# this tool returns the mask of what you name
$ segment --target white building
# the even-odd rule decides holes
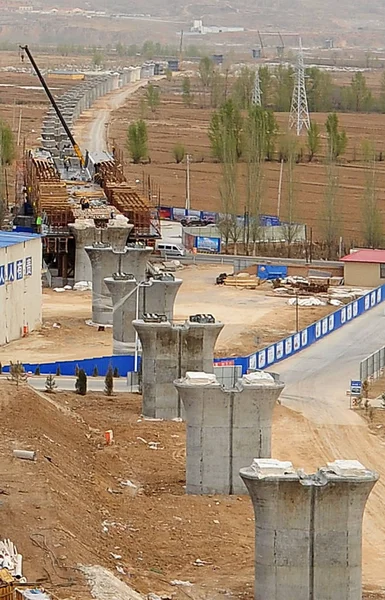
[[[42,243],[39,235],[4,231],[0,231],[0,345],[4,344],[21,337],[34,329],[41,324],[42,302],[41,268],[42,260]]]

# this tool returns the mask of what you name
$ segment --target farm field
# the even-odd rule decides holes
[[[150,164],[134,165],[129,163],[127,152],[126,171],[132,181],[150,175],[161,188],[161,200],[165,205],[185,206],[185,164],[175,164],[172,154],[173,147],[178,143],[183,144],[187,153],[192,154],[191,177],[191,208],[220,211],[219,187],[221,178],[221,166],[212,160],[207,132],[212,110],[195,106],[188,108],[183,105],[178,83],[162,82],[161,106],[152,115],[147,108],[145,116],[148,123]],[[362,211],[365,180],[365,168],[362,159],[361,145],[364,139],[374,142],[378,155],[381,151],[385,158],[385,114],[339,114],[340,124],[347,131],[348,143],[346,154],[341,158],[338,170],[339,189],[337,202],[341,233],[346,246],[360,243],[362,230]],[[304,153],[304,161],[295,167],[295,192],[296,196],[295,219],[313,228],[313,236],[316,241],[322,239],[325,220],[323,212],[326,180],[326,169],[322,159],[326,145],[324,125],[327,115],[315,112],[311,117],[321,125],[323,147],[320,153],[311,163],[307,162],[306,134],[301,135],[300,144]],[[283,220],[287,214],[285,170],[283,176],[281,204],[278,212],[278,192],[280,168],[279,162],[265,163],[264,192],[262,212],[268,214],[279,214]],[[109,131],[109,140],[124,148],[128,123],[143,116],[144,90],[129,99],[126,105],[113,113]],[[382,217],[385,218],[385,162],[376,162],[377,193]],[[239,213],[243,214],[245,203],[245,164],[239,163]],[[282,133],[286,130],[288,114],[278,113],[277,117]],[[201,98],[196,98],[197,106]]]

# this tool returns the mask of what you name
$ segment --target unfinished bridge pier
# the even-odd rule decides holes
[[[90,260],[85,248],[91,246],[95,243],[100,243],[107,244],[117,251],[123,251],[126,245],[128,237],[133,227],[124,216],[119,215],[120,218],[109,220],[107,227],[100,228],[96,227],[93,219],[77,219],[74,223],[70,223],[68,226],[75,239],[75,265],[74,282],[85,281],[92,281],[92,268]]]
[[[272,459],[255,459],[250,467],[240,469],[240,474],[250,494],[255,514],[255,600],[306,600],[326,598],[330,600],[362,600],[362,521],[366,502],[378,477],[376,473],[367,469],[357,461],[336,460],[319,469],[314,475],[306,475],[302,470],[296,471],[290,462],[283,462]]]
[[[132,323],[136,318],[146,313],[158,313],[166,315],[169,320],[173,318],[175,298],[183,280],[177,279],[172,275],[158,280],[150,279],[145,283],[136,280],[133,274],[117,273],[105,279],[105,283],[111,294],[113,309],[113,354],[127,354],[135,350],[136,332]]]
[[[174,384],[184,405],[187,425],[186,456],[186,493],[191,494],[244,494],[246,490],[239,473],[242,466],[251,462],[254,457],[271,457],[271,429],[274,406],[285,385],[267,373],[255,373],[243,376],[232,389],[226,389],[218,383],[214,375],[201,372],[187,372],[186,377],[175,381]]]
[[[142,348],[142,390],[143,400],[142,411],[145,416],[156,418],[171,419],[183,416],[183,408],[177,390],[172,382],[184,376],[187,370],[205,370],[209,373],[213,371],[213,359],[215,343],[224,325],[211,317],[211,322],[196,323],[189,321],[179,325],[172,324],[163,316],[163,322],[147,321],[143,319],[135,320],[132,325],[138,333]]]

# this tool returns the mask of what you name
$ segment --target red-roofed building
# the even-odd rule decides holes
[[[359,249],[340,259],[344,264],[344,273],[345,285],[368,287],[376,287],[385,283],[385,250],[371,249]]]

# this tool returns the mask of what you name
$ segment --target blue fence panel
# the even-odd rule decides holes
[[[260,350],[248,356],[221,358],[214,359],[214,363],[219,364],[237,365],[242,367],[242,373],[245,374],[248,370],[267,369],[303,350],[370,310],[385,300],[385,284],[346,305],[312,324],[306,328]],[[75,375],[76,366],[84,369],[90,377],[96,365],[100,376],[105,375],[110,364],[113,368],[118,368],[120,375],[125,376],[129,372],[134,372],[134,355],[115,355],[81,360],[52,362],[39,365],[41,374],[55,374],[59,366],[62,375]],[[34,372],[38,364],[24,364],[26,372]],[[5,366],[2,368],[5,373],[9,371],[9,367]],[[138,369],[140,365],[140,357],[138,357]]]
[[[97,367],[99,376],[105,376],[110,365],[113,369],[117,368],[121,376],[126,376],[128,372],[134,372],[134,355],[115,355],[86,359],[70,361],[60,361],[41,364],[37,363],[23,363],[26,372],[34,372],[39,365],[41,375],[55,374],[60,367],[60,374],[64,376],[75,376],[76,367],[84,369],[88,377],[92,375],[96,366]],[[3,366],[3,372],[9,373],[9,366]],[[138,357],[138,369],[140,365],[140,357]]]

